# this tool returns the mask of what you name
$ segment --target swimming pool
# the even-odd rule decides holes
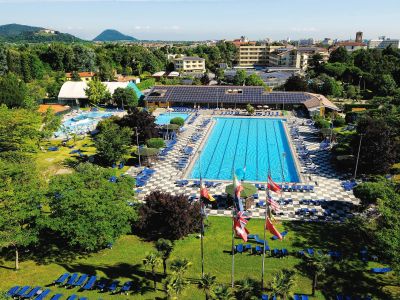
[[[242,167],[245,170],[243,179],[249,181],[265,181],[270,167],[272,178],[277,182],[298,182],[299,178],[284,129],[283,120],[279,119],[243,118],[215,118],[216,122],[200,155],[201,169],[203,179],[226,180],[232,180],[232,171]],[[200,164],[198,158],[188,177],[194,179],[200,178]]]
[[[54,133],[54,137],[65,137],[66,133],[71,134],[82,134],[94,129],[98,122],[103,119],[110,117],[114,114],[110,112],[96,111],[91,111],[89,112],[82,112],[77,115],[67,119],[62,122],[61,126],[58,131]]]
[[[188,118],[189,114],[173,112],[169,112],[171,113],[164,113],[157,116],[156,119],[155,123],[158,125],[163,125],[170,124],[170,120],[176,117],[180,117],[184,119],[185,120]]]

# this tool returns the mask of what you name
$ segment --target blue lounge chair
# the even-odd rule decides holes
[[[20,290],[13,295],[16,297],[20,297],[27,292],[30,288],[30,286],[25,286],[24,287],[23,286]]]
[[[126,293],[126,295],[131,288],[133,284],[133,282],[132,281],[127,281],[122,287],[121,286],[120,293]]]
[[[392,271],[392,269],[390,268],[372,268],[371,271],[372,273],[377,274],[382,274]]]
[[[252,249],[252,245],[250,244],[246,244],[244,248],[245,251],[250,250]]]
[[[344,297],[341,295],[337,295],[336,298],[336,300],[344,300]]]
[[[261,298],[261,300],[268,300],[269,298],[269,296],[265,294],[263,294]]]
[[[110,285],[108,288],[108,291],[112,293],[115,292],[115,291],[117,288],[120,281],[116,280],[114,280]]]
[[[282,251],[282,255],[284,256],[288,256],[289,254],[287,249],[285,248],[283,248]]]
[[[53,282],[53,284],[63,284],[64,282],[70,275],[69,273],[65,273],[61,275],[58,279]]]
[[[92,289],[97,279],[97,277],[95,276],[91,276],[84,286],[81,288],[84,290],[88,290]]]
[[[116,182],[117,181],[117,177],[116,176],[112,176],[111,178],[110,176],[109,182]]]
[[[244,250],[243,245],[244,244],[238,244],[236,247],[236,252],[239,253],[243,253]]]
[[[83,297],[79,298],[79,300],[88,300],[88,298],[86,297]]]
[[[77,279],[79,275],[77,273],[73,273],[69,279],[66,283],[65,285],[68,286],[74,285],[73,284]]]
[[[262,249],[261,246],[257,245],[254,249],[255,253],[257,254],[261,254],[262,253]]]
[[[98,290],[103,291],[106,287],[108,283],[109,282],[105,279],[100,279],[102,280],[98,281],[96,285],[97,289],[100,289]]]
[[[40,289],[41,291],[41,287],[39,286],[35,286],[37,287],[34,287],[31,291],[27,292],[20,297],[23,298],[30,299],[37,295],[36,294]]]
[[[62,294],[55,294],[57,295],[53,295],[50,299],[51,300],[58,300],[64,295]]]
[[[88,275],[84,274],[82,274],[80,278],[74,283],[73,282],[72,286],[82,286],[84,284],[88,277]]]
[[[21,286],[15,286],[11,288],[10,288],[8,292],[7,291],[6,295],[11,297],[15,295],[20,287]]]
[[[296,294],[294,296],[294,300],[301,300],[301,296]]]
[[[308,248],[307,251],[307,253],[311,256],[315,255],[314,254],[314,250],[312,248]]]
[[[70,296],[66,299],[69,300],[77,300],[80,298],[76,295],[74,294]]]
[[[42,300],[46,298],[44,297],[48,297],[46,296],[52,291],[49,289],[47,289],[44,291],[35,298],[35,300]]]
[[[306,295],[301,295],[301,300],[309,300],[309,297]]]

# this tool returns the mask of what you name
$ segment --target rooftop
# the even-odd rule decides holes
[[[199,60],[204,61],[205,59],[200,57],[188,56],[186,57],[175,58],[175,60]]]
[[[94,72],[78,72],[78,75],[81,77],[92,77],[96,75],[96,73]],[[72,72],[67,73],[65,74],[67,78],[72,78]]]

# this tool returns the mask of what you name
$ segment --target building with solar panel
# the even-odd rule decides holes
[[[144,101],[148,107],[181,107],[204,108],[245,108],[248,103],[255,107],[266,107],[274,109],[284,109],[289,110],[295,108],[306,108],[310,115],[322,115],[327,111],[339,111],[339,108],[325,97],[321,95],[304,92],[271,92],[260,86],[187,86],[182,85],[178,86],[154,86],[149,93],[145,96]]]

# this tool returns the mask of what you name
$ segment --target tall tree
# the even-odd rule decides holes
[[[131,224],[136,218],[136,213],[133,207],[129,206],[127,201],[134,202],[134,192],[132,188],[134,181],[130,176],[119,177],[116,182],[109,181],[113,174],[112,170],[100,168],[89,163],[77,165],[76,172],[53,177],[50,182],[48,196],[50,213],[46,221],[47,227],[69,247],[86,251],[94,251],[105,247],[108,243],[112,243],[121,235],[130,232]]]
[[[233,79],[233,83],[236,85],[245,85],[246,80],[247,76],[247,74],[245,70],[237,70],[237,71]]]
[[[129,154],[130,148],[131,138],[133,134],[132,130],[128,127],[124,127],[120,128],[117,124],[112,122],[109,122],[104,124],[101,128],[101,132],[97,135],[95,140],[95,144],[99,157],[105,162],[109,164],[115,163],[123,158]]]
[[[118,88],[114,90],[113,97],[112,97],[114,102],[119,106],[123,108],[126,107],[132,108],[138,106],[138,98],[133,88],[129,87],[125,88]]]
[[[318,280],[320,276],[326,273],[326,271],[329,267],[332,262],[329,256],[321,254],[317,254],[312,256],[307,256],[307,265],[313,275],[312,286],[312,296],[314,296],[318,285]]]
[[[261,77],[258,75],[254,73],[253,73],[246,78],[245,82],[246,86],[265,86],[265,84]]]
[[[307,81],[302,77],[294,75],[290,77],[289,77],[285,84],[284,85],[284,89],[287,91],[307,91],[308,87]]]
[[[37,223],[41,212],[40,208],[43,200],[43,184],[36,168],[35,161],[32,157],[22,153],[14,151],[15,152],[2,152],[0,156],[0,247],[11,249],[15,252],[15,269],[19,270],[19,252],[21,248],[29,246],[37,242],[39,233]]]
[[[26,105],[27,91],[26,84],[15,75],[11,73],[9,73],[4,76],[0,78],[0,105],[4,104],[11,108],[20,107],[25,107]]]
[[[348,53],[345,47],[339,47],[338,48],[331,52],[329,60],[329,62],[334,63],[336,62],[341,63],[349,63],[351,59],[351,57]]]
[[[205,274],[204,274],[203,278],[200,279],[199,284],[199,288],[203,290],[204,291],[206,300],[210,299],[212,291],[216,283],[216,276],[207,273]]]
[[[97,79],[95,79],[88,82],[88,86],[85,90],[85,93],[89,100],[91,104],[95,105],[100,103],[111,98],[110,92],[109,92],[107,88],[102,82]]]

